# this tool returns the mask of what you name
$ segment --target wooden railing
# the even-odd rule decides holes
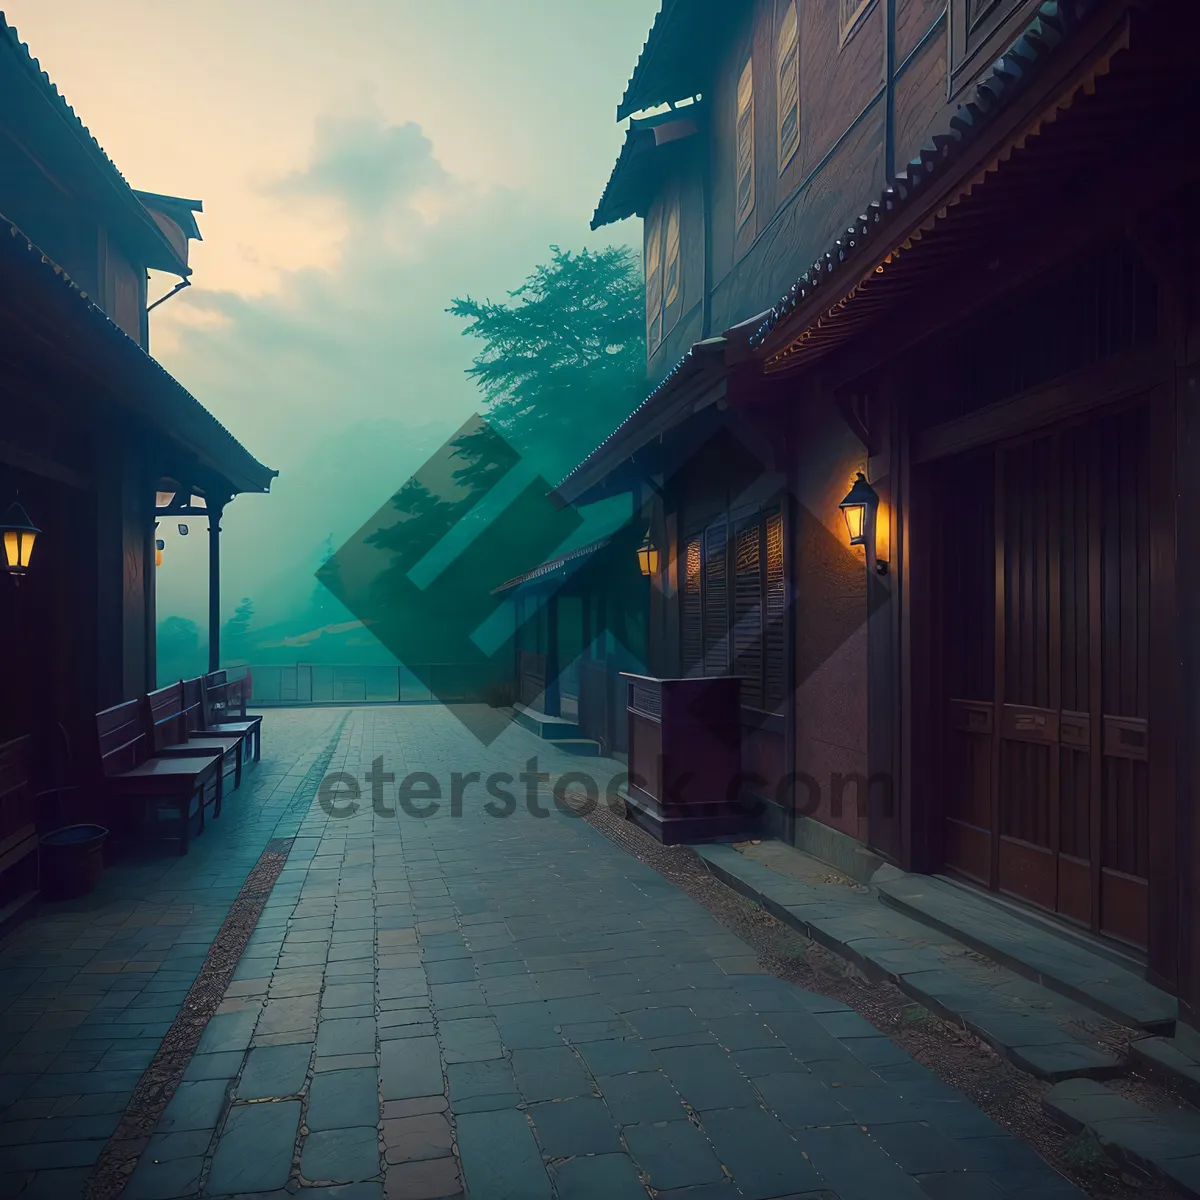
[[[499,665],[440,663],[405,666],[363,666],[352,664],[252,664],[242,669],[252,676],[250,708],[333,704],[420,704],[461,702],[490,702],[493,691],[511,682],[511,669]]]

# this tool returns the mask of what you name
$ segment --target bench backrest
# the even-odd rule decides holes
[[[35,821],[33,794],[29,778],[29,766],[31,738],[24,736],[0,745],[0,853],[33,832]]]
[[[102,774],[112,776],[133,769],[146,761],[150,756],[144,725],[143,702],[138,700],[131,700],[98,713],[96,719],[98,753]]]
[[[182,698],[186,727],[190,731],[203,731],[211,728],[211,714],[204,677],[182,681]]]
[[[188,731],[183,696],[183,682],[177,682],[147,694],[145,701],[145,708],[152,751],[156,752],[165,746],[187,742]]]
[[[227,670],[222,669],[208,674],[204,678],[208,706],[211,714],[214,707],[218,706],[227,716],[245,716],[245,701],[242,680],[229,681]]]

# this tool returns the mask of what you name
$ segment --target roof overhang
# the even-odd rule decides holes
[[[590,502],[606,491],[627,490],[633,487],[641,473],[621,476],[616,470],[635,453],[699,411],[724,400],[727,389],[727,338],[719,337],[696,343],[689,350],[628,418],[560,482],[551,494],[556,503],[564,505]]]
[[[809,365],[849,340],[882,309],[895,307],[934,266],[952,264],[964,251],[963,222],[982,206],[977,200],[986,193],[993,208],[1003,204],[1006,182],[1030,145],[1054,125],[1079,98],[1094,93],[1098,79],[1111,71],[1114,58],[1129,46],[1130,25],[1126,14],[1112,21],[1113,5],[1081,4],[1112,22],[1086,38],[1067,25],[1055,0],[1046,0],[1024,31],[978,83],[943,132],[935,134],[905,170],[765,316],[750,338],[751,352],[767,375]],[[1044,200],[1056,163],[1049,154],[1039,181],[1033,180]]]
[[[663,0],[617,111],[617,121],[636,113],[696,96],[703,90],[712,63],[723,48],[723,39],[718,31],[734,10],[744,7],[744,0]]]
[[[183,465],[215,491],[223,489],[230,494],[268,491],[277,473],[260,463],[181,385],[79,290],[63,270],[0,214],[0,320],[15,331],[22,353],[51,360],[55,368],[87,379],[88,404],[111,411],[111,420],[134,419],[140,428],[151,430],[163,440]]]
[[[203,211],[202,201],[169,196],[139,190],[134,193],[166,237],[180,261],[186,266],[189,259],[189,242],[203,240],[194,214]]]
[[[508,594],[528,585],[543,583],[556,583],[564,576],[580,566],[595,553],[608,545],[612,540],[612,534],[548,560],[494,588],[491,594],[496,595]]]
[[[687,153],[688,142],[700,129],[700,105],[692,104],[651,117],[631,119],[621,151],[591,221],[591,230],[634,216],[644,217],[662,180]]]
[[[40,159],[68,185],[95,201],[117,240],[145,266],[183,276],[190,273],[185,260],[180,260],[175,247],[43,69],[0,11],[0,97],[21,141],[36,151]]]

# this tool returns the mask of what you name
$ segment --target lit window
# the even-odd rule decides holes
[[[872,4],[874,0],[840,0],[841,32],[841,39],[843,43],[853,31],[859,20]]]
[[[680,285],[680,203],[678,193],[671,200],[667,211],[665,253],[664,286],[664,309],[672,304],[678,296]]]
[[[736,202],[736,222],[738,229],[748,219],[754,208],[755,191],[754,180],[754,109],[752,60],[748,60],[739,81],[737,99],[736,143],[737,152],[736,161],[737,179]]]
[[[646,221],[645,250],[647,331],[648,354],[653,354],[662,341],[668,329],[667,315],[670,306],[679,298],[681,283],[680,246],[680,196],[676,192],[666,201],[656,206]]]
[[[793,0],[789,0],[785,9],[777,44],[778,122],[778,152],[779,170],[781,174],[798,148],[800,139],[799,116],[799,37],[797,11]]]
[[[662,301],[663,293],[661,212],[655,212],[646,224],[645,249],[647,331],[647,345],[649,354],[654,352],[662,338]]]

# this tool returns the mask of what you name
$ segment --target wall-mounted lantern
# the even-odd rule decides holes
[[[853,485],[839,506],[845,518],[851,546],[867,546],[869,539],[874,531],[880,502],[878,494],[860,470],[856,475]],[[876,571],[881,575],[887,573],[888,565],[886,558],[876,556]]]
[[[657,574],[659,567],[659,552],[650,539],[650,532],[648,528],[646,535],[637,551],[639,566],[643,576],[651,576]]]
[[[156,567],[161,567],[163,559],[163,552],[165,548],[165,540],[160,538],[155,540],[155,555]]]
[[[24,508],[18,501],[14,500],[0,522],[0,532],[3,542],[4,566],[7,573],[16,581],[26,573],[36,538],[41,531],[33,524]]]

